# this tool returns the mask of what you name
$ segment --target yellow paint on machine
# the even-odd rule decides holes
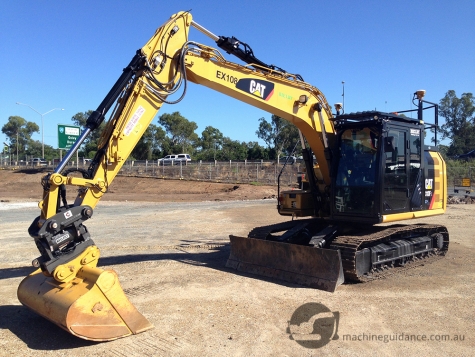
[[[432,158],[434,162],[434,198],[432,203],[429,209],[429,213],[434,210],[441,209],[445,212],[447,205],[447,178],[445,174],[446,170],[446,163],[442,158],[439,152],[431,151],[429,153]]]
[[[406,220],[426,217],[431,216],[440,215],[445,213],[445,209],[431,209],[433,210],[428,210],[409,212],[400,213],[388,215],[383,215],[382,221],[383,223],[400,221],[402,220]]]

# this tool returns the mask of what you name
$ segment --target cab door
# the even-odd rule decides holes
[[[384,138],[384,150],[382,158],[383,174],[383,200],[382,204],[383,214],[388,214],[402,212],[406,212],[410,210],[410,205],[409,198],[410,194],[409,189],[409,182],[408,147],[407,143],[408,135],[408,128],[389,127]]]

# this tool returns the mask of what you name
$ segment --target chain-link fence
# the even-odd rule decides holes
[[[235,183],[253,183],[269,185],[276,185],[281,173],[280,184],[284,186],[295,186],[299,176],[304,169],[304,163],[300,161],[286,165],[281,175],[284,163],[280,162],[259,160],[260,161],[214,161],[210,162],[198,161],[189,163],[179,162],[172,165],[161,165],[158,160],[143,161],[127,160],[119,174],[129,176],[145,176],[163,178]],[[475,166],[469,166],[473,163],[448,160],[447,165],[447,175],[449,192],[475,192]],[[19,169],[38,168],[53,169],[58,164],[59,160],[43,162],[25,161],[9,161],[7,157],[0,161],[0,166],[7,168],[15,168]],[[87,168],[90,161],[79,158],[78,162],[71,160],[66,167],[74,167]]]
[[[304,167],[303,162],[297,162],[293,164],[288,164],[284,166],[283,162],[278,163],[274,161],[230,161],[224,162],[220,161],[204,162],[201,161],[188,163],[180,162],[164,166],[156,160],[145,161],[127,160],[118,175],[152,177],[172,179],[179,179],[233,183],[248,183],[270,185],[276,185],[280,174],[280,184],[284,186],[293,186],[297,184],[297,179]],[[25,169],[40,168],[46,170],[50,170],[55,168],[60,160],[53,161],[39,162],[26,161],[12,162],[6,161],[0,162],[0,166],[6,168]],[[81,168],[87,168],[91,160],[85,160],[80,158],[78,161],[69,161],[66,168],[76,167]]]
[[[51,160],[46,160],[38,158],[31,156],[27,156],[23,159],[17,159],[14,155],[11,156],[0,154],[0,166],[5,168],[9,167],[14,168],[27,168],[50,167],[56,167],[61,160],[59,158]],[[76,158],[76,157],[69,162],[68,161],[68,166],[79,166],[81,167],[91,160],[85,160],[82,158]]]
[[[194,180],[235,183],[256,183],[269,185],[273,185],[277,184],[278,178],[284,165],[280,163],[265,161],[249,161],[209,162],[176,163],[173,165],[159,165],[157,161],[129,161],[124,164],[119,174],[133,176],[147,176],[165,178]],[[293,185],[297,183],[297,178],[304,165],[298,162],[291,165],[286,165],[281,175],[280,180],[281,185]]]

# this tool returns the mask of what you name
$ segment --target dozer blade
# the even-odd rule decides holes
[[[121,287],[116,273],[112,270],[104,270],[84,266],[73,280],[67,283],[59,283],[51,277],[44,276],[40,269],[27,276],[21,283],[17,292],[18,298],[21,303],[72,334],[86,340],[101,341],[111,340],[142,332],[154,327],[128,300]]]
[[[343,268],[339,250],[323,249],[299,245],[230,235],[231,251],[226,266],[241,271],[303,285],[330,292],[334,292],[337,286],[344,282]]]

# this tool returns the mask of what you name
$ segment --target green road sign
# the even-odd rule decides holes
[[[58,124],[58,149],[63,149],[67,150],[71,148],[77,139],[80,135],[80,127],[67,125]]]

